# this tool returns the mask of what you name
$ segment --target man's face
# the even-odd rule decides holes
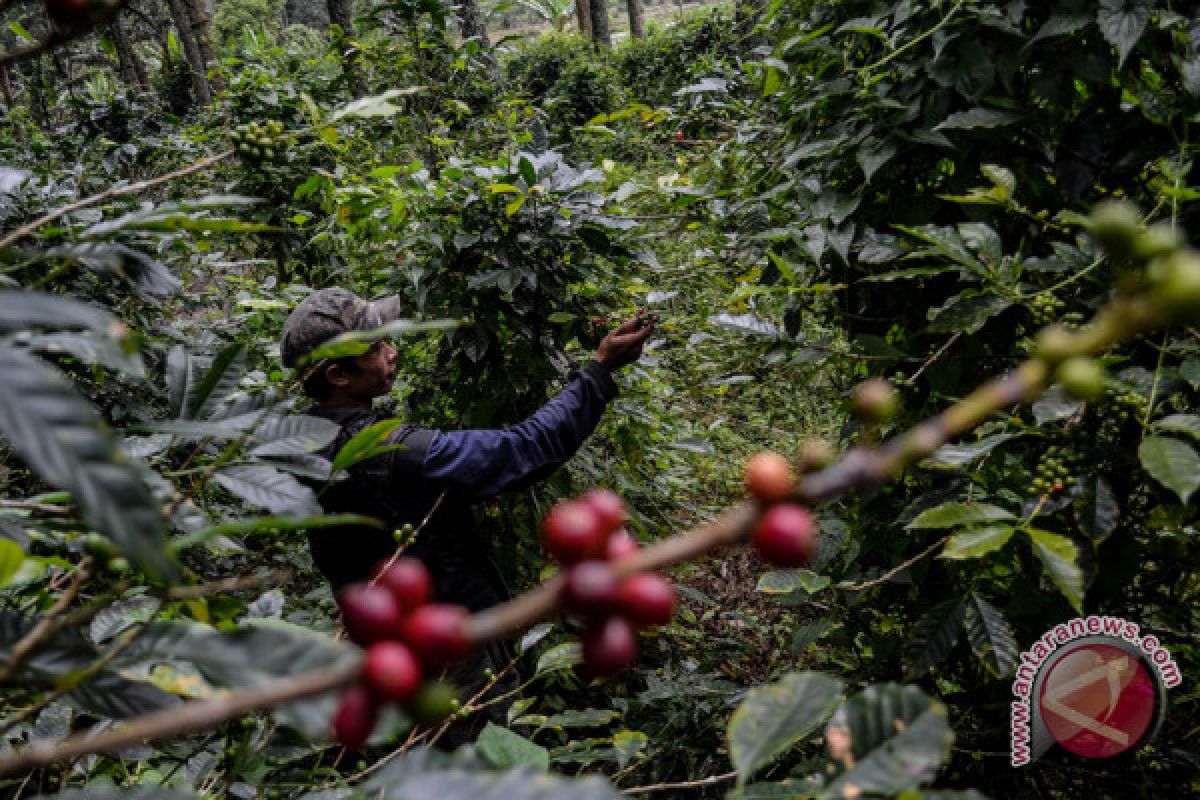
[[[356,371],[341,371],[346,381],[342,389],[354,399],[368,400],[388,393],[392,388],[396,374],[397,350],[383,340],[374,343],[365,354],[355,357]]]

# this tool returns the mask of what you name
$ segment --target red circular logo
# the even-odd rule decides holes
[[[1156,707],[1156,690],[1150,675],[1136,656],[1115,646],[1091,643],[1081,645],[1063,655],[1051,668],[1042,684],[1039,700],[1042,721],[1056,741],[1072,753],[1090,758],[1108,758],[1126,751],[1139,742],[1154,718]]]

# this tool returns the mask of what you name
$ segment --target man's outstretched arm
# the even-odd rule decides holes
[[[439,432],[433,432],[422,466],[424,476],[459,490],[474,498],[490,497],[509,489],[519,488],[547,475],[570,458],[595,429],[607,405],[618,393],[610,372],[631,362],[640,355],[643,343],[653,330],[653,322],[643,318],[640,313],[604,337],[595,358],[582,368],[567,387],[526,420],[509,428]]]

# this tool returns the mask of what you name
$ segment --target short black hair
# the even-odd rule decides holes
[[[326,359],[315,369],[308,369],[302,380],[302,388],[305,395],[318,402],[326,400],[334,388],[325,375],[330,366],[339,365],[348,373],[357,373],[360,369],[353,356],[334,359]]]

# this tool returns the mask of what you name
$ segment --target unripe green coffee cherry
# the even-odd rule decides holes
[[[1056,364],[1073,355],[1072,338],[1070,332],[1060,325],[1056,325],[1044,329],[1037,335],[1037,356],[1044,361],[1051,364]]]
[[[1175,315],[1190,317],[1200,314],[1200,259],[1195,252],[1186,251],[1177,253],[1165,262],[1162,279],[1157,288],[1157,292]]]
[[[1140,232],[1142,225],[1141,214],[1135,206],[1125,201],[1107,201],[1096,206],[1089,217],[1089,227],[1092,234],[1112,258],[1120,260],[1128,259],[1134,248],[1134,237]]]
[[[1103,366],[1097,361],[1091,358],[1076,356],[1068,359],[1060,364],[1055,374],[1056,380],[1073,396],[1079,399],[1091,401],[1097,400],[1104,395],[1107,376]],[[1061,464],[1054,462],[1056,466]]]
[[[437,726],[458,710],[461,704],[455,688],[450,683],[443,681],[433,681],[426,683],[420,688],[407,709],[408,716],[417,724],[427,727]]]
[[[900,403],[899,394],[887,380],[882,378],[875,378],[864,382],[855,387],[853,398],[853,405],[855,413],[862,419],[869,422],[884,422],[893,417],[899,409]]]
[[[1134,238],[1133,249],[1135,257],[1140,261],[1149,261],[1153,259],[1170,256],[1182,247],[1184,243],[1182,235],[1174,225],[1168,222],[1160,222],[1138,233]]]

